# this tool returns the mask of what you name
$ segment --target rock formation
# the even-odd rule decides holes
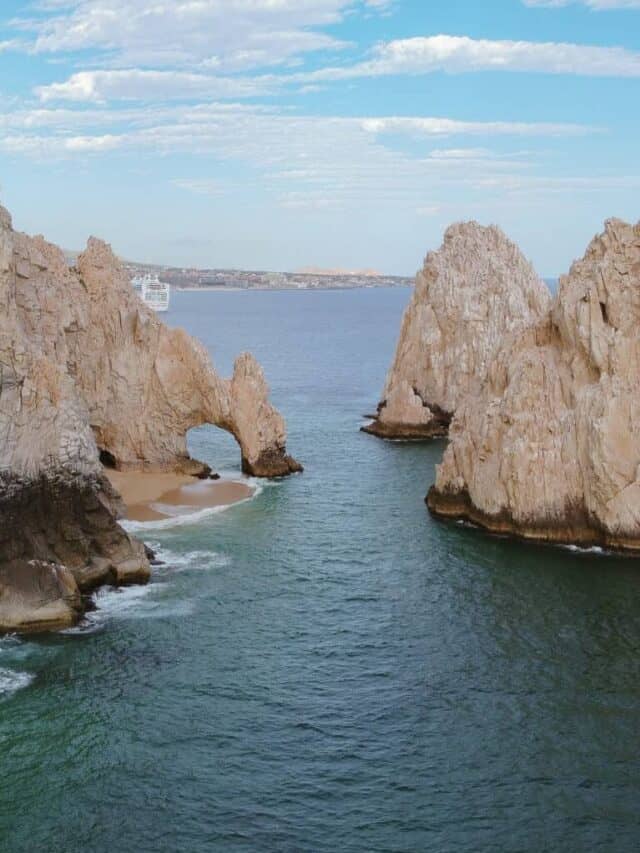
[[[209,422],[232,433],[240,445],[244,471],[257,476],[281,476],[300,468],[285,452],[286,432],[283,417],[268,403],[268,389],[261,369],[253,357],[245,353],[237,360],[232,381],[221,378],[213,369],[205,348],[181,329],[168,329],[134,292],[124,270],[108,245],[92,237],[73,270],[68,268],[60,250],[41,239],[14,234],[18,276],[22,283],[18,297],[24,314],[27,336],[43,348],[55,341],[55,355],[63,361],[89,411],[90,423],[103,458],[118,469],[179,470],[196,474],[206,467],[188,457],[185,438],[189,429]]]
[[[542,319],[504,341],[489,368],[484,386],[464,401],[451,425],[449,444],[427,503],[436,515],[468,519],[492,531],[541,540],[640,550],[640,227],[611,219],[560,283],[553,305]]]
[[[249,354],[238,358],[232,380],[221,379],[215,372],[203,347],[181,330],[168,330],[135,295],[121,266],[107,245],[92,238],[74,270],[69,268],[61,251],[41,238],[13,232],[9,213],[0,207],[0,630],[37,630],[73,624],[83,607],[81,593],[103,584],[147,581],[150,569],[143,545],[129,536],[116,522],[124,507],[104,475],[101,460],[117,468],[206,472],[208,467],[188,457],[185,435],[190,428],[208,422],[231,432],[240,444],[244,471],[260,476],[280,476],[301,468],[286,452],[284,419],[267,401],[268,390],[261,369]]]
[[[384,438],[427,438],[446,435],[451,418],[468,393],[476,391],[483,382],[490,362],[508,334],[526,328],[548,309],[550,293],[518,248],[496,227],[483,227],[474,222],[452,225],[446,232],[441,250],[427,254],[423,268],[417,275],[415,291],[405,313],[394,362],[389,372],[376,419],[363,430]]]

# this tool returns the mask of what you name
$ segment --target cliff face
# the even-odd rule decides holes
[[[208,423],[230,431],[239,442],[245,472],[260,476],[281,476],[300,469],[297,463],[286,454],[286,429],[282,416],[268,403],[268,389],[261,369],[253,357],[245,353],[237,360],[232,381],[221,378],[214,370],[204,347],[180,329],[170,330],[139,300],[110,246],[91,237],[74,270],[68,269],[61,251],[41,239],[14,234],[20,285],[18,299],[29,337],[66,367],[89,411],[90,422],[100,451],[118,469],[179,470],[196,474],[205,467],[188,457],[185,434],[193,427]]]
[[[441,250],[427,254],[423,268],[417,275],[415,291],[404,317],[394,361],[388,375],[377,419],[364,430],[388,438],[426,438],[447,434],[449,422],[466,395],[479,389],[492,359],[507,335],[529,326],[547,310],[550,302],[549,292],[517,247],[496,227],[483,227],[474,222],[452,225],[446,232]]]
[[[42,274],[48,269],[46,246],[13,233],[8,213],[0,208],[0,630],[39,630],[68,626],[76,620],[82,608],[81,592],[101,583],[145,581],[150,573],[143,546],[129,537],[116,522],[120,502],[103,475],[86,407],[65,367],[63,328],[66,316],[56,332],[43,323],[50,295],[44,279],[32,293],[24,285],[32,268],[25,263],[28,248],[32,265]],[[40,340],[35,342],[31,332],[43,321]],[[67,281],[64,264],[59,271]]]
[[[509,337],[491,365],[483,389],[466,399],[451,425],[449,445],[428,498],[429,507],[437,515],[463,517],[498,532],[510,532],[527,538],[640,549],[640,296],[640,224],[633,226],[612,219],[560,282],[558,294],[546,316],[523,333]]]
[[[144,581],[150,576],[144,546],[130,537],[116,522],[124,507],[104,475],[100,457],[119,468],[205,472],[206,466],[188,458],[185,435],[191,427],[208,422],[230,431],[239,442],[245,471],[261,476],[278,476],[300,468],[286,453],[284,419],[267,401],[268,390],[260,367],[249,354],[238,358],[232,380],[221,379],[212,368],[204,348],[181,330],[168,330],[134,293],[120,265],[107,245],[92,238],[76,269],[69,269],[61,251],[41,238],[14,233],[8,213],[0,207],[0,630],[37,630],[73,624],[82,608],[81,592],[106,582],[121,583]]]

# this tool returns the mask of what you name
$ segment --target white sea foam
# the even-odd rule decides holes
[[[138,611],[142,605],[154,607],[158,602],[148,602],[144,599],[148,599],[166,589],[167,584],[159,582],[151,584],[131,586],[119,588],[105,587],[98,590],[95,595],[95,601],[98,611],[93,611],[107,615],[125,615],[133,611]]]
[[[567,544],[560,546],[568,550],[580,553],[587,554],[591,553],[594,554],[607,555],[613,553],[607,551],[600,546],[596,546],[586,547],[573,544]]]
[[[99,619],[113,618],[117,619],[144,618],[162,618],[175,615],[188,615],[193,612],[193,602],[186,600],[159,600],[154,597],[166,592],[170,585],[163,582],[157,582],[142,586],[136,586],[117,589],[111,588],[104,588],[98,591],[95,598],[97,610],[90,614]]]
[[[96,609],[88,612],[80,624],[60,632],[69,635],[79,635],[95,633],[103,629],[108,622],[139,619],[158,619],[176,616],[188,616],[193,612],[194,602],[187,600],[169,600],[156,598],[156,595],[165,593],[170,585],[164,582],[155,582],[145,585],[118,588],[106,587],[97,590],[94,598]]]
[[[0,668],[0,700],[11,696],[18,691],[28,686],[33,681],[34,677],[32,674],[4,668]]]
[[[154,551],[158,559],[165,563],[165,567],[159,566],[160,574],[163,568],[167,568],[171,574],[178,572],[195,570],[204,571],[228,565],[231,561],[230,557],[213,551],[197,550],[181,553],[170,550],[161,543],[151,542],[150,546]]]
[[[125,520],[120,522],[122,527],[130,533],[145,531],[163,530],[179,526],[192,525],[204,520],[209,517],[222,513],[231,507],[244,502],[240,501],[235,504],[199,509],[193,512],[178,515],[154,521],[139,521]]]

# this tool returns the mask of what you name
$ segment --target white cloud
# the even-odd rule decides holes
[[[539,163],[529,151],[510,154],[494,152],[487,145],[439,147],[422,151],[424,142],[467,138],[482,139],[483,143],[491,138],[585,135],[596,130],[582,125],[470,122],[446,118],[414,117],[352,118],[301,115],[251,105],[206,103],[202,104],[129,107],[125,109],[94,108],[86,110],[56,109],[24,110],[0,115],[0,152],[49,163],[59,160],[133,154],[147,158],[187,154],[201,173],[171,181],[182,190],[202,195],[218,195],[228,189],[220,176],[228,173],[222,164],[232,161],[242,164],[242,173],[283,208],[317,212],[375,205],[396,205],[403,209],[422,210],[422,216],[458,191],[485,194],[519,191],[523,186],[535,191],[559,192],[557,184],[536,184]],[[388,147],[387,134],[416,137],[418,151],[411,154]],[[595,188],[605,190],[606,178]]]
[[[41,159],[51,156],[64,157],[74,157],[81,154],[92,154],[115,150],[122,146],[122,136],[107,134],[100,136],[39,136],[19,134],[3,136],[0,140],[0,149],[10,154],[14,154]]]
[[[448,118],[420,117],[381,117],[360,120],[365,131],[375,135],[389,133],[401,133],[421,136],[480,135],[541,136],[580,136],[596,132],[597,128],[577,124],[563,123],[488,122],[462,121]]]
[[[459,160],[485,158],[493,156],[491,150],[484,148],[463,148],[459,149],[436,149],[430,152],[431,158],[446,160]]]
[[[573,193],[577,191],[584,192],[599,192],[610,193],[615,189],[632,190],[640,188],[640,175],[621,175],[560,176],[556,177],[516,175],[485,176],[474,178],[468,182],[470,186],[478,190],[496,190],[502,192],[531,194],[532,193],[558,194]]]
[[[600,128],[572,123],[496,122],[466,121],[444,117],[327,117],[295,114],[288,111],[266,106],[228,102],[207,102],[198,104],[165,104],[154,106],[142,105],[116,109],[96,106],[88,109],[55,108],[21,109],[0,112],[0,131],[21,133],[51,139],[52,148],[58,148],[63,140],[74,137],[91,138],[91,130],[98,139],[106,136],[142,146],[147,143],[156,151],[158,146],[187,151],[219,149],[226,155],[230,152],[247,150],[268,153],[272,142],[276,158],[283,161],[282,174],[287,175],[313,172],[313,158],[311,153],[305,158],[305,145],[310,153],[325,145],[323,157],[330,157],[332,144],[339,139],[357,139],[360,147],[381,146],[386,135],[439,140],[451,137],[573,137],[602,133]],[[431,159],[445,161],[490,159],[493,155],[486,148],[472,147],[436,148],[429,155]],[[295,146],[301,162],[290,161],[284,150]],[[279,141],[283,150],[282,156],[277,155]]]
[[[67,137],[62,141],[66,150],[72,153],[81,152],[89,152],[113,150],[119,146],[119,137],[111,134],[107,134],[102,136],[83,136]]]
[[[340,49],[346,44],[318,29],[339,22],[347,11],[358,5],[354,0],[68,0],[45,4],[48,15],[15,22],[17,27],[31,36],[33,51],[43,53],[57,53],[90,50],[98,53],[99,60],[115,67],[139,66],[144,67],[196,67],[201,64],[231,71],[285,64],[311,51]],[[387,4],[368,0],[366,8],[383,7]]]
[[[123,70],[78,71],[65,81],[35,88],[36,93],[43,103],[57,100],[98,103],[113,100],[150,100],[165,101],[177,98],[198,98],[202,97],[225,98],[251,97],[267,94],[273,89],[273,79],[266,75],[258,78],[242,77],[220,77],[172,70],[160,71],[129,69]]]
[[[174,179],[171,183],[177,187],[197,195],[221,195],[227,191],[220,182],[216,180],[206,179]]]
[[[640,9],[640,0],[523,0],[526,6],[545,7],[560,7],[569,5],[582,3],[592,9],[600,11],[607,10],[619,10]]]
[[[100,107],[76,109],[72,108],[44,107],[35,109],[23,108],[0,112],[0,130],[40,131],[44,130],[75,134],[79,128],[113,128],[117,126],[132,128],[178,122],[213,123],[218,119],[232,114],[245,115],[267,114],[276,112],[275,108],[252,104],[251,105],[231,102],[208,102],[194,105],[163,105],[112,109]],[[0,111],[3,104],[0,100]]]
[[[299,80],[307,82],[405,74],[421,74],[439,71],[454,73],[476,71],[507,71],[594,76],[640,77],[640,53],[620,47],[605,47],[556,42],[500,41],[470,38],[465,36],[437,35],[396,40],[378,45],[373,51],[370,59],[350,66],[330,67],[298,76]]]

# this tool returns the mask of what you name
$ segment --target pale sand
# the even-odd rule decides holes
[[[127,518],[134,521],[149,521],[160,520],[190,513],[195,509],[225,506],[244,500],[253,495],[255,490],[244,482],[219,480],[200,480],[191,476],[168,473],[154,473],[124,472],[105,470],[105,474],[122,497],[127,509]]]

